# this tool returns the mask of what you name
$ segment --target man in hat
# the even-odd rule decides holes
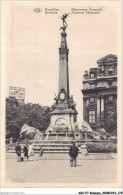
[[[27,142],[24,146],[23,150],[24,154],[24,161],[28,161],[29,156],[28,155],[28,144]]]
[[[17,162],[21,162],[21,147],[18,141],[17,144],[15,147],[16,154],[17,158]]]
[[[69,150],[70,160],[70,164],[72,168],[74,164],[75,168],[77,164],[77,158],[79,149],[78,148],[75,143],[75,141],[74,141],[72,146],[71,146]]]

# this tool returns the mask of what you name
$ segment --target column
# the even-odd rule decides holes
[[[101,114],[104,110],[104,96],[101,96]]]
[[[87,121],[86,120],[86,116],[87,114],[86,107],[86,99],[87,98],[83,97],[83,120]]]
[[[89,103],[89,99],[86,99],[86,107],[87,107]]]
[[[97,116],[101,115],[100,114],[100,97],[97,97]]]

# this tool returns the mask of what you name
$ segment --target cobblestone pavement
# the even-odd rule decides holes
[[[58,155],[55,160],[51,159],[46,159],[46,155],[47,157],[49,155],[45,153],[43,158],[39,158],[37,154],[35,157],[31,157],[30,161],[26,162],[16,162],[16,158],[15,154],[7,154],[6,167],[6,178],[7,182],[28,183],[107,183],[112,183],[116,182],[116,176],[117,166],[116,155],[112,158],[105,160],[87,160],[89,159],[84,160],[80,160],[78,159],[77,167],[70,167],[69,157],[63,160],[62,161],[63,157],[61,153],[61,160],[59,159],[58,161]],[[51,153],[48,158],[52,156],[53,159],[53,156]]]

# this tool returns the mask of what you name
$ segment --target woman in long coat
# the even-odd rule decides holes
[[[29,158],[30,156],[34,156],[34,148],[32,144],[31,145],[31,141],[28,147],[28,154]]]

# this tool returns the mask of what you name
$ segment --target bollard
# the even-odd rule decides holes
[[[88,154],[87,148],[86,145],[81,145],[81,151],[82,155],[87,156]]]
[[[10,144],[13,144],[13,138],[10,138]]]

